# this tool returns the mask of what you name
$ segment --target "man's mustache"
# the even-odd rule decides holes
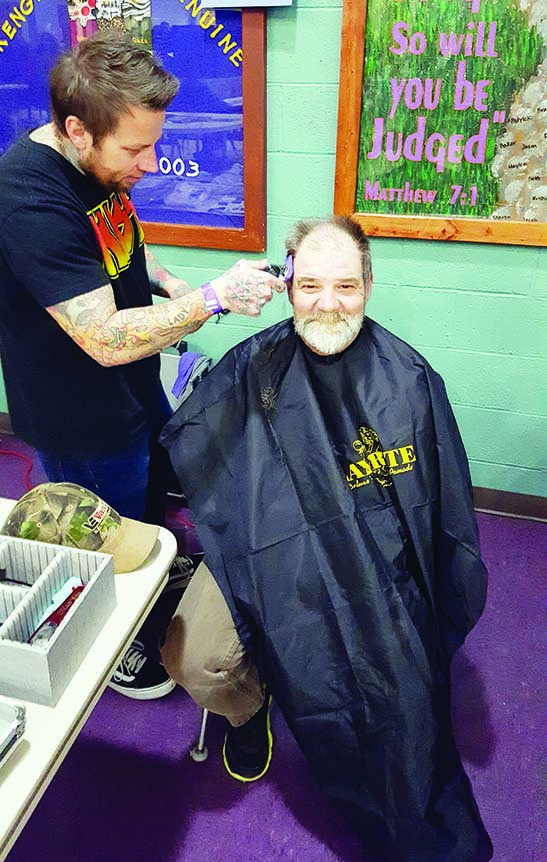
[[[312,323],[318,323],[326,325],[335,325],[342,322],[346,323],[350,320],[350,316],[344,313],[319,312],[310,317],[306,318],[305,323],[306,325]]]

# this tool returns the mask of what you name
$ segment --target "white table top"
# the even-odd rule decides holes
[[[176,538],[167,530],[161,527],[153,553],[137,571],[115,576],[117,605],[108,619],[92,647],[55,706],[50,707],[19,699],[2,698],[22,705],[26,707],[26,729],[21,742],[0,768],[0,861],[4,860],[108,683],[113,671],[159,595],[167,579],[167,574],[176,553]],[[4,520],[15,501],[0,498],[0,524]]]

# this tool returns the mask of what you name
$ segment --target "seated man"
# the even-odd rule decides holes
[[[265,771],[271,748],[262,681],[275,699],[320,785],[356,824],[370,850],[387,862],[483,862],[492,857],[492,848],[454,743],[450,720],[449,660],[483,612],[487,575],[480,557],[467,460],[441,378],[415,350],[364,315],[372,284],[369,244],[360,227],[347,217],[296,223],[285,242],[294,274],[287,287],[295,316],[252,337],[230,351],[170,420],[161,436],[190,503],[213,577],[203,566],[196,574],[170,626],[162,654],[168,671],[203,706],[227,716],[232,725],[223,752],[230,772],[246,780]],[[252,764],[253,732],[262,737],[263,762]]]

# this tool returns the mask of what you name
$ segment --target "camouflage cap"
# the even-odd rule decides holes
[[[158,527],[122,517],[104,501],[91,491],[73,483],[45,483],[37,486],[20,498],[9,514],[0,532],[13,537],[75,547],[84,550],[112,554],[115,573],[132,571],[143,563],[154,547],[158,533]]]

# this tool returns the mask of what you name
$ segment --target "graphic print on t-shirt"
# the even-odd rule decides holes
[[[411,471],[416,460],[415,450],[411,444],[384,451],[377,433],[372,429],[362,425],[358,431],[359,439],[353,441],[352,446],[359,456],[359,460],[348,465],[345,479],[352,490],[368,484],[373,480],[381,486],[386,487],[392,484],[392,475]]]
[[[88,212],[92,224],[102,251],[105,269],[110,278],[117,278],[121,272],[129,267],[135,246],[140,246],[144,241],[144,234],[132,202],[126,194],[113,192],[110,197]]]

